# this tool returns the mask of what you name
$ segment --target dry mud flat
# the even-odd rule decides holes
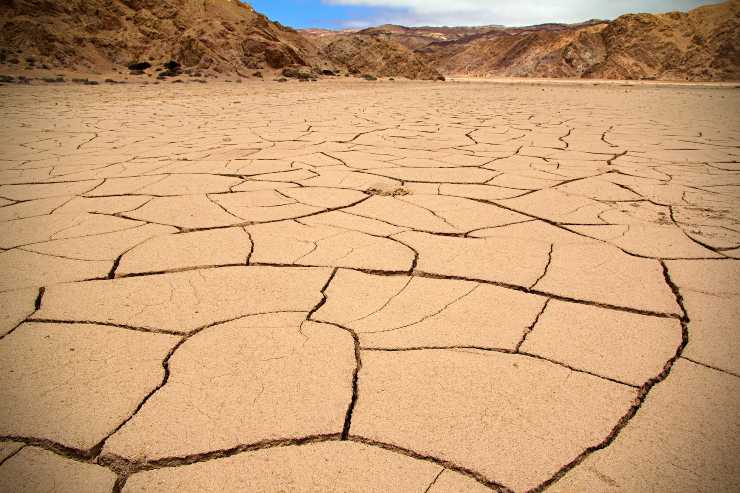
[[[738,491],[740,487],[740,146],[740,91],[724,88],[629,86],[321,82],[314,84],[274,84],[83,87],[0,87],[0,491],[297,491],[417,492],[540,491]]]

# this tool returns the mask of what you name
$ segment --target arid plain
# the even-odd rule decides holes
[[[0,86],[0,479],[0,492],[278,491],[428,492],[529,491],[574,492],[737,492],[740,488],[740,92],[737,88],[626,84],[533,84],[325,81],[89,86]]]

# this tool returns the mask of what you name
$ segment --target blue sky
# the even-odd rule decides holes
[[[688,10],[697,6],[716,3],[720,0],[250,0],[250,4],[257,10],[286,25],[297,28],[314,27],[336,28],[351,27],[363,27],[385,23],[394,23],[408,25],[485,25],[489,24],[524,25],[548,22],[577,22],[593,18],[610,19],[629,12],[661,12],[675,10]]]
[[[380,10],[376,7],[330,4],[320,0],[248,0],[247,3],[251,4],[257,11],[285,25],[297,28],[314,27],[341,28],[355,21],[361,22],[366,19],[370,19],[379,14]]]

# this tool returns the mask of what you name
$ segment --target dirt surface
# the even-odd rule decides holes
[[[740,347],[737,336],[740,296],[740,91],[726,87],[607,84],[336,82],[288,83],[0,87],[0,312],[0,491],[40,492],[237,491],[467,491],[737,491],[740,487]]]

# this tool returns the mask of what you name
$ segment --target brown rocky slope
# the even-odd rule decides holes
[[[313,44],[295,31],[270,21],[247,5],[235,0],[64,0],[0,0],[0,61],[13,65],[43,66],[93,72],[102,72],[134,62],[162,63],[171,59],[176,60],[184,66],[220,73],[246,73],[252,69],[267,68],[277,69],[291,65],[308,65],[314,61],[316,51]]]
[[[611,22],[594,21],[578,25],[550,25],[525,28],[495,28],[487,32],[448,41],[433,41],[418,50],[427,60],[444,74],[473,76],[572,77],[619,79],[712,80],[740,80],[740,0],[731,0],[725,3],[697,8],[687,13],[677,12],[662,14],[631,14],[622,16]]]
[[[740,80],[740,0],[732,0],[721,4],[697,8],[687,13],[675,12],[660,15],[640,14],[623,16],[608,25],[602,34],[606,55],[603,61],[594,65],[586,75],[598,78],[646,78],[703,80]]]
[[[321,49],[321,54],[332,63],[339,66],[346,67],[350,74],[364,74],[382,77],[394,77],[401,76],[411,79],[436,80],[444,78],[441,74],[420,56],[396,41],[384,39],[380,37],[357,34],[337,36]]]
[[[499,29],[455,40],[431,43],[419,50],[420,54],[444,73],[458,76],[493,77],[509,76],[518,77],[581,77],[606,54],[600,34],[608,26],[604,21],[591,24],[571,26],[567,25],[554,25]]]

